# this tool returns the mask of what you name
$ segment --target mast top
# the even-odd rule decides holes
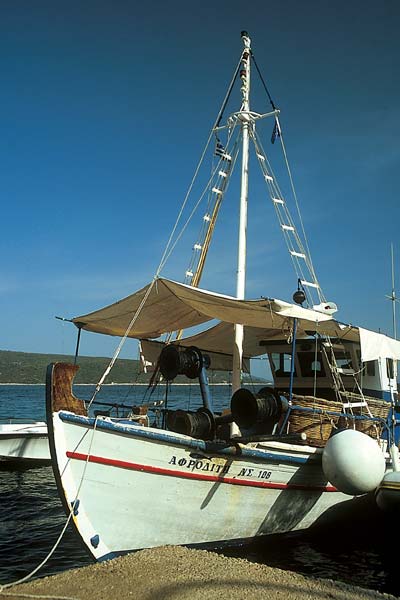
[[[244,44],[246,48],[250,48],[250,39],[249,35],[247,31],[242,31],[241,34],[242,39]]]

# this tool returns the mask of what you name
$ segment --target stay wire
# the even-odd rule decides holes
[[[314,278],[315,283],[318,284],[318,294],[320,301],[325,301],[324,295],[318,281],[315,271],[313,263],[306,233],[301,213],[298,199],[290,167],[284,142],[281,128],[278,116],[275,117],[277,123],[282,150],[289,178],[293,196],[295,201],[296,208],[300,224],[308,257],[309,262],[309,266],[311,274]]]
[[[290,183],[296,206],[297,212],[298,214],[308,256],[310,262],[311,272],[314,278],[315,282],[318,282],[312,261],[307,238],[299,206],[297,195],[294,184],[288,160],[286,150],[283,139],[282,132],[278,116],[275,117],[285,161],[290,181]],[[250,50],[252,60],[256,69],[273,110],[277,110],[276,106],[268,89],[258,65],[253,52]],[[324,298],[321,288],[319,286],[319,293],[320,301],[325,299]]]
[[[218,116],[214,126],[214,129],[218,127],[222,119],[223,115],[224,112],[228,102],[234,85],[238,75],[241,62],[241,59],[237,65],[236,70],[232,79],[226,95],[221,108]]]
[[[211,184],[216,172],[220,167],[222,161],[220,160],[217,165],[208,182],[203,192],[194,206],[191,212],[186,221],[183,225],[173,244],[170,247],[168,253],[164,253],[164,261],[163,266],[167,261],[186,230],[189,224],[201,203],[205,195],[209,190]],[[233,171],[236,161],[238,155],[237,144],[237,139],[235,142],[235,148],[233,152],[233,162],[232,171]],[[228,144],[230,140],[229,137]]]
[[[170,249],[175,233],[192,190],[196,179],[202,164],[208,148],[219,122],[222,117],[224,109],[226,105],[240,65],[240,60],[239,62],[227,92],[217,118],[213,126],[212,127],[199,161],[186,194],[182,205],[167,243],[158,268],[156,277],[158,276],[165,264],[171,252]]]
[[[265,91],[267,95],[273,110],[277,110],[276,107],[275,103],[274,103],[270,94],[261,72],[255,59],[253,52],[250,49],[251,54],[251,57],[255,66]]]
[[[132,318],[108,366],[104,372],[97,385],[88,406],[88,410],[90,408],[101,388],[104,382],[114,365],[130,332],[149,296],[161,272],[170,253],[170,247],[190,194],[204,158],[212,137],[215,131],[217,121],[212,128],[191,182],[176,220],[161,258],[159,265],[142,301]],[[240,64],[240,59],[230,86],[229,87],[222,106],[226,104],[228,98]],[[221,109],[218,115],[217,120],[219,119],[222,111]]]

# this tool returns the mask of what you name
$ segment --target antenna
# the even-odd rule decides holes
[[[393,243],[391,243],[391,261],[392,283],[392,291],[390,295],[384,296],[392,301],[392,307],[393,329],[393,333],[394,339],[397,339],[396,315],[396,302],[399,302],[399,298],[396,296],[395,287],[395,283],[394,260],[394,256]]]

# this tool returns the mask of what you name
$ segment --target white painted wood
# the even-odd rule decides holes
[[[54,429],[58,468],[62,482],[61,486],[69,507],[78,497],[79,503],[73,520],[84,541],[96,559],[120,552],[166,544],[188,545],[242,539],[258,535],[308,527],[331,505],[349,498],[336,491],[326,491],[326,482],[321,467],[314,464],[318,458],[306,465],[291,464],[287,457],[291,450],[290,444],[273,445],[263,444],[264,460],[247,459],[242,457],[207,454],[189,447],[194,440],[182,435],[146,428],[148,432],[156,432],[157,440],[147,440],[137,434],[141,428],[136,425],[120,425],[120,431],[106,431],[62,421],[57,412],[54,416]],[[316,450],[293,446],[292,456],[313,456]],[[95,536],[99,536],[98,547],[93,547],[91,541]],[[283,459],[273,462],[267,457],[272,454]],[[183,440],[188,442],[186,447],[177,444]],[[85,460],[90,453],[90,461]]]
[[[27,424],[19,423],[14,423],[0,424],[0,461],[15,460],[30,460],[39,461],[43,460],[50,461],[50,454],[48,442],[47,427],[46,423],[41,422]]]

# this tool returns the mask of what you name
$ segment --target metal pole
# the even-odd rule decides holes
[[[205,367],[203,366],[199,375],[199,380],[202,398],[204,407],[208,409],[209,411],[213,413],[213,405],[211,397],[209,390],[207,372]]]
[[[79,350],[80,341],[81,333],[81,327],[78,327],[78,333],[76,347],[74,361],[74,365],[76,365],[77,361],[78,354]]]
[[[297,324],[297,320],[295,317],[293,320],[293,331],[291,359],[290,379],[289,390],[289,400],[292,401],[293,387],[295,367],[295,352],[296,346]]]
[[[242,39],[245,47],[242,56],[242,67],[240,74],[242,84],[241,88],[242,96],[242,105],[239,117],[241,121],[242,135],[242,157],[241,180],[240,210],[238,252],[237,284],[236,289],[236,297],[243,300],[245,296],[246,253],[247,213],[248,189],[249,139],[249,130],[250,118],[249,114],[250,72],[250,58],[251,54],[250,45],[250,39],[247,32],[242,32]],[[235,335],[233,358],[232,387],[233,392],[240,388],[241,380],[244,330],[242,324],[236,324],[234,329]]]

